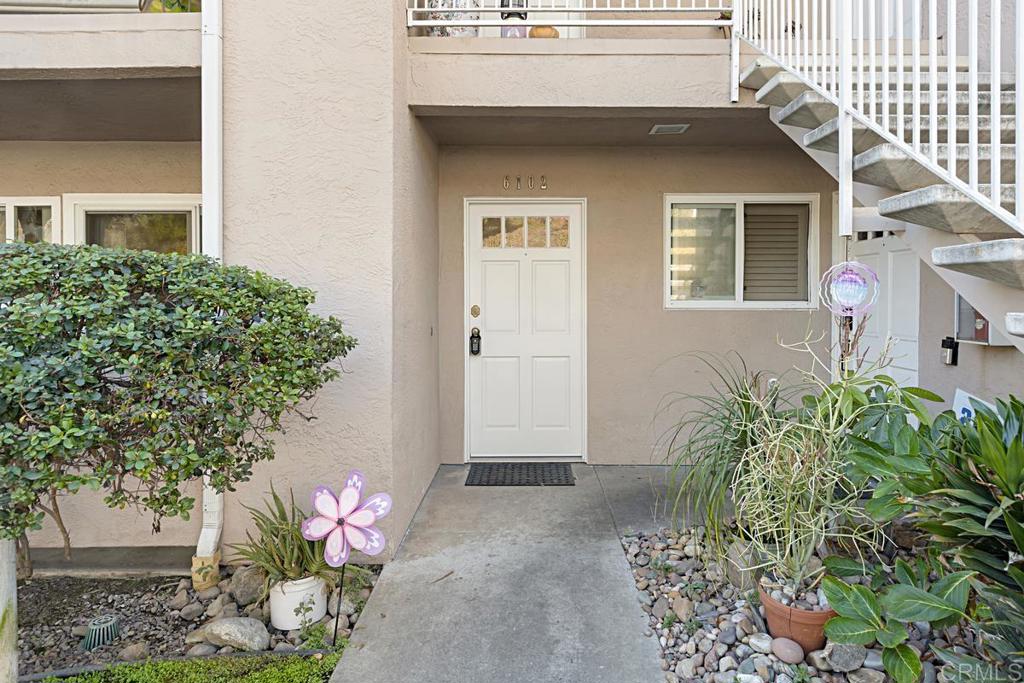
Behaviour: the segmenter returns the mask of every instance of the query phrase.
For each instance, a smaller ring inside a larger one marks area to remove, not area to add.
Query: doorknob
[[[470,354],[475,356],[481,354],[481,337],[479,328],[473,326],[470,336]]]

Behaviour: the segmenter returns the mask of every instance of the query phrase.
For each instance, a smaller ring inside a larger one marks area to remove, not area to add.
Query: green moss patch
[[[48,679],[46,683],[327,683],[341,655],[336,653],[320,656],[262,656],[171,661],[121,665],[105,670],[62,679]]]

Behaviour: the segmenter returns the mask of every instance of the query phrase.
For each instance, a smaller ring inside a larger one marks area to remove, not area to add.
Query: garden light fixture
[[[824,275],[821,282],[820,297],[825,306],[835,314],[840,316],[855,317],[863,314],[877,302],[879,291],[879,280],[877,275],[871,268],[857,261],[845,261],[832,266]]]

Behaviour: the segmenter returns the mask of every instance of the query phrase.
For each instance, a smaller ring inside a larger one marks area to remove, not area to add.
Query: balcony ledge
[[[198,13],[165,14],[125,13],[126,14],[5,15],[0,25],[0,80],[35,79],[73,79],[196,76],[200,66],[201,18]]]
[[[526,108],[569,114],[573,111],[668,110],[684,108],[743,108],[758,107],[751,93],[744,91],[738,104],[729,102],[730,41],[723,39],[529,39],[410,37],[409,42],[409,104],[415,112],[433,115],[460,115],[468,111],[481,112],[522,111]],[[744,54],[742,62],[754,57]]]

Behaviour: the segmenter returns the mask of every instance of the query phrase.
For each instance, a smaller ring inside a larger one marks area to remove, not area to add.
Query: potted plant
[[[267,512],[248,507],[256,534],[247,531],[247,542],[232,547],[240,558],[262,569],[266,576],[264,595],[269,597],[271,623],[277,629],[287,631],[305,627],[322,619],[327,613],[328,597],[337,583],[338,573],[325,562],[324,555],[324,541],[311,541],[304,538],[301,532],[302,521],[308,515],[298,508],[291,493],[287,506],[272,487],[271,498],[266,504]]]

